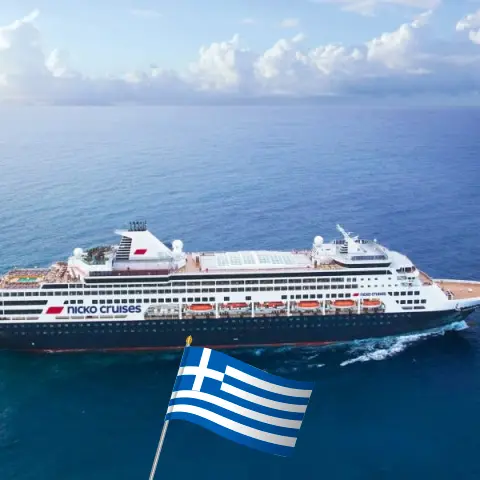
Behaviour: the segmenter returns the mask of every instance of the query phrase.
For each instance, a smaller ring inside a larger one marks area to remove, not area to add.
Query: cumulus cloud
[[[238,92],[244,90],[248,90],[254,83],[254,71],[253,69],[254,55],[250,50],[241,46],[240,38],[238,34],[235,34],[230,41],[216,42],[207,47],[201,47],[199,53],[199,59],[190,65],[191,80],[201,91],[211,91]]]
[[[331,3],[340,5],[343,10],[357,13],[362,15],[369,16],[374,14],[377,8],[383,5],[395,5],[416,8],[425,10],[428,9],[433,9],[440,4],[441,0],[311,0],[315,3]]]
[[[149,104],[242,101],[248,99],[271,98],[342,97],[361,96],[370,98],[384,95],[453,94],[474,94],[480,89],[480,49],[470,41],[448,42],[436,40],[430,27],[432,12],[425,12],[393,31],[384,33],[362,44],[350,47],[339,43],[308,47],[303,34],[280,39],[263,52],[255,52],[236,34],[230,40],[214,42],[199,49],[198,56],[184,72],[177,72],[161,68],[153,63],[147,71],[128,72],[119,76],[94,77],[86,76],[71,66],[67,52],[57,49],[46,53],[42,46],[42,37],[35,23],[39,12],[35,12],[0,29],[0,101],[12,101],[28,103],[81,104],[110,104],[126,102]],[[480,25],[478,13],[467,16],[457,24],[457,31],[467,31],[474,40]]]
[[[480,45],[480,9],[476,12],[468,15],[458,22],[456,27],[457,31],[469,31],[469,39],[475,44]]]

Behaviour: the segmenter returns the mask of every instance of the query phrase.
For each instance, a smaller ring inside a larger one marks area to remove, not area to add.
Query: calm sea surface
[[[139,217],[148,218],[150,229],[163,240],[183,239],[186,250],[309,248],[315,235],[333,238],[337,221],[347,229],[401,251],[434,277],[480,279],[479,233],[480,229],[480,109],[252,108],[46,108],[0,109],[0,272],[12,266],[42,266],[70,255],[73,249],[117,240],[112,231]],[[195,479],[298,478],[331,479],[480,479],[480,331],[474,325],[471,329],[319,349],[256,349],[232,354],[265,370],[294,379],[315,380],[316,386],[293,458],[287,459],[269,456],[230,442],[187,422],[172,422],[158,467],[158,478]],[[24,355],[0,353],[0,480],[130,480],[147,479],[179,360],[178,354],[122,354]]]

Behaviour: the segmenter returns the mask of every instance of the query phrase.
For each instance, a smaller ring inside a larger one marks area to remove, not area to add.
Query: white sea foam
[[[380,361],[396,355],[402,352],[410,345],[426,338],[433,336],[443,335],[448,331],[456,330],[457,331],[463,330],[469,328],[465,321],[460,322],[456,322],[447,326],[431,330],[427,332],[420,333],[395,337],[390,337],[378,340],[367,340],[355,343],[352,348],[347,352],[350,354],[356,354],[364,352],[360,355],[345,361],[340,364],[342,367],[359,362],[366,362],[372,360]]]

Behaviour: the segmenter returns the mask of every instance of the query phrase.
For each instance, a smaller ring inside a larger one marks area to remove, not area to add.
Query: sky
[[[54,104],[182,103],[322,98],[331,99],[359,98],[372,100],[389,97],[458,97],[477,99],[480,88],[480,0],[154,0],[18,0],[0,5],[0,103]]]

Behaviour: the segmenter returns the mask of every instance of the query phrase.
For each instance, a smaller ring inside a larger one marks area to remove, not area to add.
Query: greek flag
[[[186,347],[169,404],[165,420],[187,420],[210,430],[228,439],[265,452],[282,456],[288,456],[292,454],[314,384],[310,382],[300,382],[289,380],[267,373],[224,354],[207,348],[197,347]]]

